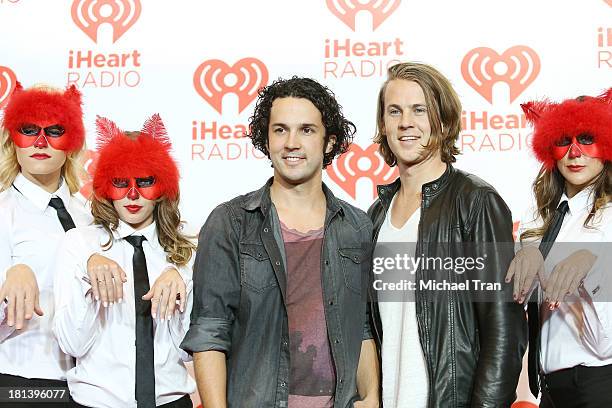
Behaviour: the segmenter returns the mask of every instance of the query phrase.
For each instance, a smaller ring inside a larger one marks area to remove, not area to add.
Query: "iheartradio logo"
[[[113,44],[129,30],[139,17],[142,9],[140,0],[73,0],[71,11],[73,22],[88,36],[95,42],[98,43],[98,28],[103,24],[110,24],[113,28]]]
[[[226,94],[231,93],[235,94],[238,98],[238,113],[240,113],[257,97],[259,89],[267,85],[268,79],[268,70],[264,63],[258,59],[254,58],[245,58],[238,61],[231,67],[221,60],[215,59],[205,61],[195,70],[193,79],[194,87],[198,94],[220,114],[222,114],[222,104],[223,98]]]
[[[16,76],[12,70],[8,67],[0,66],[0,108],[2,108],[7,102],[10,95],[14,90],[16,86],[17,82]]]
[[[93,190],[93,184],[92,182],[96,167],[99,154],[97,151],[87,149],[84,153],[82,159],[83,163],[83,167],[86,173],[81,176],[81,182],[82,186],[80,190],[79,190],[82,196],[87,199],[92,196]]]
[[[342,155],[330,165],[326,169],[327,175],[356,201],[356,190],[357,182],[364,177],[370,179],[372,183],[372,199],[377,196],[376,186],[380,184],[386,184],[398,177],[399,173],[396,167],[390,168],[385,162],[383,158],[378,151],[378,144],[372,144],[365,150],[358,145],[353,143],[345,154]]]
[[[372,30],[376,30],[398,7],[401,0],[326,0],[327,6],[332,13],[353,31],[355,31],[356,19],[357,14],[362,11],[368,11],[372,18]]]
[[[511,104],[536,78],[540,71],[540,60],[537,53],[528,46],[518,45],[508,49],[501,55],[491,48],[481,47],[469,51],[463,59],[461,66],[462,76],[467,83],[491,104],[493,103],[493,88],[496,83],[501,82],[505,83],[509,86]]]

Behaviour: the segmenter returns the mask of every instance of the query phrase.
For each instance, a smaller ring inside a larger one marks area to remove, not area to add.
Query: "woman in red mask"
[[[123,132],[111,121],[101,118],[97,120],[99,156],[93,182],[92,210],[94,225],[69,231],[60,249],[55,269],[56,311],[54,330],[62,350],[76,358],[76,367],[68,373],[68,383],[72,397],[79,404],[90,407],[191,407],[190,393],[195,392],[195,384],[182,362],[190,357],[178,347],[188,329],[191,306],[191,270],[194,245],[183,233],[179,210],[179,172],[170,154],[171,145],[160,117],[154,114],[139,132]],[[116,262],[125,272],[124,282],[118,282],[109,275],[99,274],[92,280],[85,267],[90,253],[98,252]],[[120,302],[105,306],[98,296],[100,291],[121,292]],[[159,313],[152,312],[151,299],[160,306],[171,302],[171,307],[162,307]],[[180,274],[180,282],[162,271],[168,268]],[[161,292],[153,294],[152,286],[160,286]],[[187,290],[180,290],[180,284],[185,284]]]
[[[54,309],[52,264],[58,244],[69,229],[91,223],[91,216],[82,203],[74,197],[80,186],[79,174],[81,168],[78,158],[84,147],[85,133],[82,116],[81,95],[74,86],[64,90],[43,86],[38,86],[25,90],[18,84],[5,109],[2,124],[0,164],[0,266],[0,387],[6,390],[24,389],[28,391],[36,387],[54,387],[60,390],[52,399],[58,404],[45,402],[38,405],[32,400],[23,401],[22,397],[31,398],[30,394],[11,393],[16,402],[0,406],[25,406],[19,400],[30,406],[65,406],[68,396],[66,385],[66,371],[73,365],[72,360],[62,352],[53,335],[51,325]]]
[[[523,221],[519,229],[523,249],[518,252],[508,271],[507,280],[514,279],[514,298],[521,303],[530,299],[528,309],[530,334],[529,367],[530,389],[535,396],[542,390],[542,407],[552,408],[612,406],[612,320],[610,258],[612,227],[612,93],[612,88],[597,98],[585,96],[558,103],[532,102],[522,105],[527,118],[534,125],[533,150],[542,167],[533,185],[536,204],[532,217]],[[530,297],[533,286],[537,288]]]

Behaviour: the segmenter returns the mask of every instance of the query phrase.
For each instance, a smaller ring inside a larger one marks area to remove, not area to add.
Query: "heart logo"
[[[199,65],[194,74],[193,81],[195,89],[199,95],[211,105],[218,113],[222,114],[222,101],[225,94],[232,93],[238,97],[238,113],[240,113],[257,97],[259,89],[266,85],[268,81],[268,72],[267,68],[263,62],[255,58],[245,58],[238,61],[231,67],[223,61],[216,59],[208,60]]]
[[[368,148],[364,149],[353,142],[347,152],[341,156],[326,168],[327,175],[340,187],[355,200],[356,198],[356,186],[358,181],[362,178],[367,178],[371,180],[372,188],[372,199],[376,198],[377,194],[376,185],[389,183],[400,175],[397,167],[391,168],[386,164],[383,158],[378,151],[378,144],[371,144]]]
[[[356,15],[362,11],[366,11],[370,13],[372,17],[372,30],[376,30],[397,8],[400,4],[400,0],[369,0],[363,3],[352,0],[326,0],[327,6],[332,13],[349,27],[353,31],[355,31],[356,19]]]
[[[518,45],[508,49],[501,55],[491,48],[481,47],[469,51],[463,59],[461,66],[462,76],[467,83],[490,103],[493,104],[493,86],[499,82],[504,82],[509,86],[511,103],[535,80],[540,71],[540,60],[538,55],[532,48],[522,45]]]
[[[93,184],[92,180],[95,173],[97,162],[99,155],[98,151],[90,150],[86,150],[82,157],[83,167],[85,170],[85,174],[80,175],[82,188],[80,190],[81,195],[86,199],[88,199],[92,196],[93,192]]]
[[[73,22],[90,38],[97,43],[98,28],[103,24],[110,24],[113,28],[113,44],[129,30],[138,19],[141,13],[142,8],[140,0],[73,0],[71,11]]]
[[[14,90],[17,84],[16,76],[13,71],[9,68],[4,66],[0,66],[0,108],[4,107],[8,101],[8,98]]]

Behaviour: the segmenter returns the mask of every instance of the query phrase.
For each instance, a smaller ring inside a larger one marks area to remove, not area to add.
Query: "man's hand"
[[[378,400],[370,399],[366,398],[366,399],[360,401],[356,401],[353,405],[354,408],[379,408],[379,402]]]
[[[517,252],[509,267],[505,280],[507,284],[514,278],[513,299],[519,303],[523,303],[527,294],[530,292],[534,284],[535,277],[538,276],[541,281],[544,270],[544,260],[541,253],[537,247],[533,246],[527,246]]]
[[[558,306],[559,302],[563,301],[566,295],[576,292],[579,286],[583,281],[595,262],[597,257],[588,250],[583,249],[573,253],[557,264],[543,286],[545,290],[544,298],[549,304],[551,310]]]
[[[97,300],[102,300],[104,307],[107,307],[115,302],[122,302],[123,298],[123,284],[127,281],[127,277],[124,271],[115,261],[98,254],[94,254],[88,259],[87,266],[87,270],[92,290],[93,297]]]
[[[186,286],[180,274],[176,268],[172,267],[168,267],[156,280],[152,287],[142,298],[144,300],[152,300],[152,307],[151,312],[153,318],[156,318],[158,309],[160,318],[170,320],[175,310],[177,300],[179,300],[179,308],[180,312],[184,312],[186,297]]]
[[[0,302],[7,301],[7,308],[6,313],[8,326],[14,326],[19,330],[23,328],[24,324],[24,320],[31,320],[34,312],[42,317],[43,311],[39,304],[39,290],[34,272],[27,265],[19,264],[8,269],[6,273],[6,279],[0,290]]]

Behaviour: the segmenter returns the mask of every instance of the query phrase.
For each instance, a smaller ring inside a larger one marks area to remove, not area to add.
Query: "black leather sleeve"
[[[510,408],[516,397],[516,389],[522,366],[522,359],[527,345],[527,327],[524,309],[517,303],[501,300],[497,302],[475,302],[474,307],[476,311],[479,337],[480,351],[471,400],[471,407]],[[511,212],[504,201],[494,190],[484,189],[479,191],[471,211],[471,235],[474,243],[507,243],[497,246],[495,251],[487,251],[487,265],[491,265],[497,282],[504,282],[504,276],[514,255]]]

